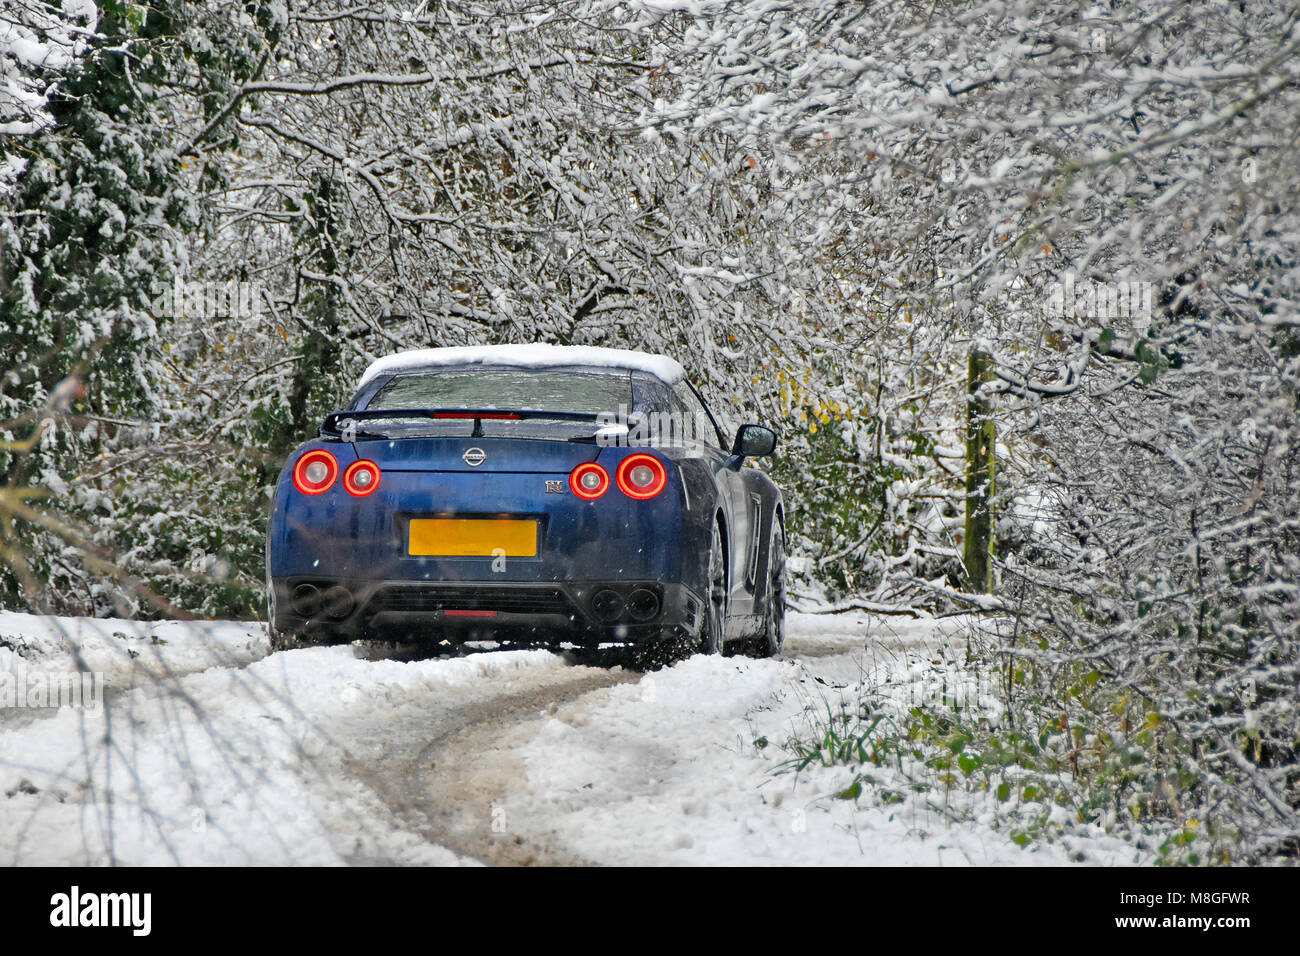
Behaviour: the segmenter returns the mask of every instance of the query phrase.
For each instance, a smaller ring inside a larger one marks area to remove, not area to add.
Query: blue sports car
[[[676,361],[644,353],[600,348],[531,345],[417,350],[381,358],[367,370],[349,407],[327,415],[316,438],[290,454],[278,481],[269,528],[267,555],[269,617],[273,649],[368,638],[461,642],[485,639],[559,645],[621,644],[649,663],[664,663],[692,653],[737,650],[764,656],[779,653],[784,635],[785,565],[783,501],[773,481],[745,461],[774,453],[776,434],[763,425],[744,425],[730,441]]]

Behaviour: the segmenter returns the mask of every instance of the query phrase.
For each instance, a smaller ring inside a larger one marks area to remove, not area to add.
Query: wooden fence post
[[[995,487],[995,456],[996,428],[991,416],[991,405],[988,399],[978,395],[979,385],[993,378],[993,360],[989,353],[978,350],[970,352],[968,378],[966,508],[964,554],[968,590],[975,593],[992,593],[993,522],[992,503]]]

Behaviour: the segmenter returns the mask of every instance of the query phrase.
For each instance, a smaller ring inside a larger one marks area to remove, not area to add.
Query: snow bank
[[[1133,849],[1117,841],[1092,840],[1083,859],[1070,844],[1016,846],[1006,833],[973,821],[954,822],[915,799],[890,808],[838,798],[852,776],[846,767],[816,768],[797,775],[772,773],[787,754],[780,745],[799,729],[805,713],[866,678],[901,689],[912,685],[932,656],[958,645],[962,622],[893,622],[858,614],[826,616],[791,614],[788,650],[796,659],[760,660],[698,656],[641,680],[589,694],[544,718],[537,734],[519,749],[528,774],[505,803],[509,818],[522,828],[545,828],[580,858],[617,865],[1062,865],[1082,860],[1115,864],[1131,858]]]
[[[257,622],[193,621],[138,622],[129,620],[55,617],[0,611],[0,671],[13,671],[21,667],[46,671],[86,671],[103,674],[106,687],[128,686],[135,678],[176,675],[201,671],[211,667],[241,667],[266,655],[268,648],[265,628]]]
[[[111,697],[103,713],[93,714],[67,707],[0,736],[0,863],[56,865],[284,865],[336,865],[350,863],[457,864],[459,857],[402,827],[346,768],[348,741],[338,734],[356,721],[400,721],[407,702],[465,687],[486,687],[515,673],[561,666],[559,657],[543,652],[508,652],[461,659],[412,662],[357,660],[349,647],[310,649],[275,655],[240,669],[214,668],[181,677],[156,680]],[[191,629],[172,635],[182,642],[202,643]],[[93,644],[94,628],[87,628],[85,644]]]

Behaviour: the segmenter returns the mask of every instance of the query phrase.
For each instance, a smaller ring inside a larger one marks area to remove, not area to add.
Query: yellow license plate
[[[415,556],[474,557],[535,557],[538,552],[538,534],[537,521],[532,519],[477,519],[436,518],[432,519],[412,519],[410,523],[408,554]]]

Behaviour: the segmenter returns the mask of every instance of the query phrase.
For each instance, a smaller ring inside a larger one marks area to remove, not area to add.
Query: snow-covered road
[[[261,626],[241,623],[154,624],[0,614],[0,686],[18,690],[0,714],[0,863],[11,864],[441,864],[476,863],[709,864],[1040,864],[1125,862],[1121,849],[1103,840],[1021,849],[1004,832],[973,821],[959,822],[915,799],[893,805],[836,798],[853,777],[845,766],[794,774],[772,772],[789,755],[783,745],[818,708],[869,687],[902,705],[932,683],[959,686],[968,625],[960,620],[916,622],[852,614],[791,616],[786,654],[779,661],[698,656],[653,674],[586,665],[543,650],[508,650],[426,660],[362,659],[348,647],[295,650],[268,656]],[[75,656],[105,677],[102,707],[30,708],[22,693],[76,667]]]

